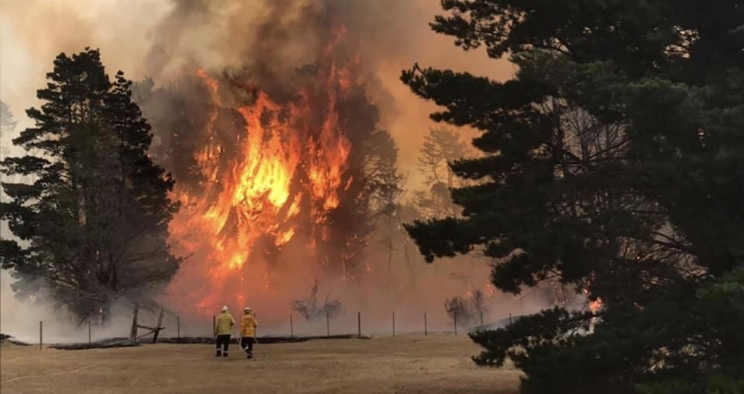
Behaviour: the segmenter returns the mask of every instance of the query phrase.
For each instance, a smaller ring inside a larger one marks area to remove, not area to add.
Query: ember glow
[[[339,99],[348,93],[353,85],[352,70],[355,60],[341,66],[329,56],[345,31],[342,27],[317,63],[319,67],[316,82],[299,90],[293,98],[282,103],[274,102],[267,92],[251,85],[251,81],[221,81],[200,68],[195,74],[209,92],[210,108],[205,130],[200,131],[206,144],[196,151],[194,159],[202,179],[198,186],[178,186],[173,195],[182,202],[182,209],[171,224],[172,242],[180,248],[179,252],[198,260],[187,263],[186,270],[196,268],[206,279],[200,289],[185,289],[179,281],[174,282],[174,292],[197,291],[199,299],[197,305],[204,314],[210,314],[226,301],[241,304],[246,300],[277,292],[274,262],[285,247],[301,245],[301,254],[321,267],[327,258],[319,253],[318,246],[331,241],[331,224],[328,217],[342,204],[342,197],[349,201],[349,192],[355,179],[350,170],[351,144],[341,123],[337,109]],[[235,108],[241,119],[227,126],[219,122],[220,111],[226,107],[221,98],[233,94],[235,88],[250,96],[250,102]],[[232,146],[225,146],[225,131],[233,133]],[[275,256],[267,256],[267,250],[273,251]],[[233,126],[236,122],[242,126],[236,130]]]
[[[602,300],[599,296],[595,301],[587,300],[587,307],[589,311],[595,314],[601,309],[603,305]],[[588,290],[584,289],[583,292],[586,295],[588,295]]]
[[[598,298],[598,299],[594,301],[590,301],[588,306],[589,310],[593,313],[597,313],[601,308],[602,307],[602,303],[601,298]]]

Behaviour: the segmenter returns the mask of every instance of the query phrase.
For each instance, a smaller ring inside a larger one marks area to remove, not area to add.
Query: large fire
[[[203,275],[207,279],[200,288],[193,288],[193,281],[173,282],[177,293],[189,292],[198,298],[197,305],[201,312],[210,314],[224,303],[237,305],[278,292],[271,277],[277,271],[273,261],[264,251],[272,250],[278,253],[298,237],[305,259],[315,259],[319,266],[325,263],[318,253],[318,243],[328,242],[332,229],[328,218],[341,204],[340,193],[347,193],[355,180],[349,162],[352,147],[338,113],[338,100],[348,92],[353,84],[352,73],[355,60],[341,65],[329,55],[346,32],[342,27],[322,53],[315,83],[302,87],[291,99],[281,103],[273,100],[267,92],[245,83],[219,79],[200,69],[196,73],[201,82],[208,87],[211,102],[206,129],[202,131],[206,143],[194,155],[202,181],[198,188],[177,186],[174,195],[182,202],[182,208],[171,224],[171,236],[183,255],[191,255],[201,269],[196,275]],[[242,126],[228,146],[220,136],[226,126],[218,121],[220,111],[227,106],[222,100],[224,93],[239,88],[249,97],[248,102],[235,106]],[[235,152],[228,160],[223,157],[228,149]],[[308,272],[294,272],[301,275]]]

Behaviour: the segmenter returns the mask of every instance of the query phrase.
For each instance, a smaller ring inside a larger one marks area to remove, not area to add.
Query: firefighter
[[[228,357],[228,349],[231,337],[232,330],[235,324],[235,320],[228,311],[228,306],[223,306],[221,310],[221,314],[218,316],[215,327],[216,345],[216,357]]]
[[[258,324],[257,320],[250,307],[244,307],[244,314],[241,319],[241,325],[240,329],[241,333],[241,348],[243,348],[246,354],[247,359],[251,359],[253,356],[253,346],[256,341],[255,337]]]

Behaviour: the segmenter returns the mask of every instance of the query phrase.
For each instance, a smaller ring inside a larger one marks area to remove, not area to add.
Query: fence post
[[[39,350],[42,350],[43,342],[43,321],[40,321],[39,324]]]
[[[326,314],[327,326],[327,337],[330,338],[330,324],[329,313]]]
[[[139,304],[135,303],[134,305],[133,316],[132,324],[130,332],[130,339],[133,344],[137,343],[136,342],[137,335],[138,331],[138,314]]]
[[[177,340],[181,341],[180,340],[180,316],[177,316]]]
[[[454,334],[457,335],[457,313],[455,312],[453,313],[454,323]]]
[[[392,328],[393,336],[394,338],[396,334],[395,319],[395,314],[396,313],[392,312]]]
[[[427,315],[425,312],[424,314],[425,336],[428,336],[428,330],[427,319]]]
[[[216,317],[217,316],[213,315],[213,336],[216,337]]]
[[[358,310],[358,337],[361,338],[361,314]]]
[[[290,338],[293,338],[293,316],[291,312],[290,315]]]
[[[88,339],[89,347],[92,343],[91,326],[91,322],[89,317],[88,320]]]

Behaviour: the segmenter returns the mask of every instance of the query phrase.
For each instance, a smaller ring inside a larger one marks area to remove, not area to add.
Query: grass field
[[[404,336],[370,339],[326,339],[297,343],[259,345],[255,350],[256,360],[244,360],[237,346],[231,345],[229,358],[213,358],[213,345],[169,344],[144,345],[132,348],[76,350],[39,349],[33,346],[25,347],[4,343],[0,346],[0,391],[4,394],[60,393],[133,394],[257,392],[262,394],[273,393],[480,393],[509,394],[517,392],[519,372],[510,368],[492,369],[476,367],[469,358],[480,351],[466,336],[432,335],[426,336]]]

